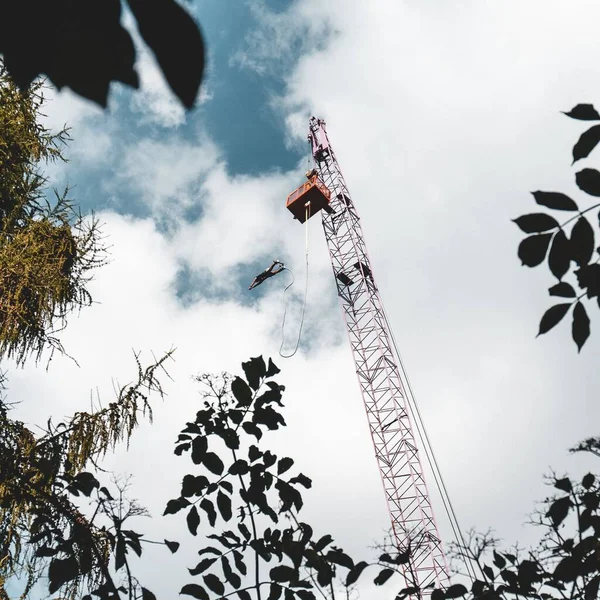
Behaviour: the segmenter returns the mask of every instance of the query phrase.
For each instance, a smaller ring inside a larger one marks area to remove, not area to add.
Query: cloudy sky
[[[46,112],[51,126],[71,125],[70,163],[49,170],[54,185],[74,184],[73,195],[85,211],[96,211],[111,248],[112,264],[98,272],[91,289],[98,303],[72,319],[61,340],[81,366],[57,357],[46,372],[43,365],[9,372],[9,396],[23,401],[17,412],[24,421],[41,424],[89,407],[91,392],[110,400],[115,382],[124,384],[134,378],[133,348],[146,360],[176,346],[166,401],[155,404],[155,424],[139,428],[128,451],[108,457],[106,467],[135,475],[132,492],[159,516],[167,499],[177,495],[179,482],[190,463],[172,456],[172,441],[201,403],[191,376],[205,371],[239,371],[240,361],[260,354],[273,357],[282,370],[279,380],[286,385],[288,430],[274,442],[316,481],[306,509],[309,517],[359,558],[387,527],[386,511],[319,218],[311,219],[308,308],[300,352],[290,360],[278,359],[286,273],[249,292],[251,278],[278,257],[297,275],[285,338],[293,346],[304,276],[304,231],[285,210],[285,196],[302,182],[307,159],[307,117],[323,117],[362,220],[375,276],[462,529],[494,527],[507,544],[534,540],[536,532],[523,526],[536,501],[547,495],[541,478],[551,469],[583,474],[591,463],[567,455],[567,449],[585,436],[598,434],[598,321],[592,313],[592,336],[578,356],[567,322],[536,340],[539,318],[551,303],[546,290],[554,283],[548,272],[521,267],[515,251],[522,235],[510,220],[534,208],[530,190],[562,191],[582,200],[574,181],[570,149],[584,127],[560,114],[578,103],[600,103],[597,31],[600,7],[590,0],[416,1],[295,0],[197,0],[193,7],[208,42],[208,74],[195,112],[185,114],[164,84],[151,56],[140,50],[141,92],[114,86],[106,114],[66,91],[50,94]],[[151,551],[145,581],[162,598],[173,594],[189,579],[180,559]],[[185,538],[180,518],[143,521],[136,529],[172,539]],[[435,499],[443,537],[450,541],[450,530]],[[151,566],[153,560],[173,574],[166,580]]]

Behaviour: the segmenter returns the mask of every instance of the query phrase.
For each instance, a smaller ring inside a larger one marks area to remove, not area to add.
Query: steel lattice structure
[[[400,375],[400,360],[393,348],[391,332],[373,274],[359,218],[327,135],[324,121],[311,117],[309,127],[309,135],[314,163],[320,177],[331,193],[330,211],[322,211],[322,222],[329,250],[338,293],[346,324],[358,379],[367,414],[368,423],[382,480],[397,548],[406,548],[410,538],[413,558],[405,573],[407,585],[423,589],[432,584],[443,587],[449,585],[448,569],[425,480],[409,409],[406,387]]]

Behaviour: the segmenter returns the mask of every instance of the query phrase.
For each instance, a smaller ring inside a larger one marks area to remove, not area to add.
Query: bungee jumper
[[[262,283],[267,279],[283,271],[285,267],[283,263],[277,260],[274,260],[271,266],[266,269],[255,277],[248,289],[251,290]]]

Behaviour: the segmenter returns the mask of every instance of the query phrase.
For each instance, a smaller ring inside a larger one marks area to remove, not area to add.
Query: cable
[[[284,290],[283,294],[284,304],[284,312],[281,331],[282,331],[282,340],[279,351],[279,355],[283,358],[291,358],[296,354],[299,347],[307,302],[309,264],[308,256],[309,250],[309,234],[308,223],[310,216],[310,201],[305,204],[306,211],[305,216],[305,234],[305,284],[304,297],[299,330],[295,348],[291,354],[283,354],[282,352],[285,341],[285,331],[284,333],[287,310],[286,294],[288,289],[292,286],[295,280],[294,276],[291,270],[286,267],[283,269],[289,271],[292,276],[292,280]]]
[[[409,407],[415,421],[418,426],[417,431],[423,445],[424,450],[438,488],[447,515],[457,543],[466,549],[466,543],[461,529],[452,503],[443,478],[428,434],[417,403],[415,399],[411,384],[398,348],[392,328],[389,325],[389,320],[384,307],[382,306],[383,313],[389,329],[394,347],[403,376],[406,382],[409,393]],[[473,582],[476,578],[473,567],[465,555],[465,564],[468,574]]]

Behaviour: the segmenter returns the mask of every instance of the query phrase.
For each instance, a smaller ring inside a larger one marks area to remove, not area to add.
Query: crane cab
[[[308,181],[298,188],[287,197],[286,207],[300,223],[306,222],[306,203],[310,201],[309,210],[309,218],[313,216],[323,209],[330,213],[333,212],[329,204],[331,195],[329,190],[319,178],[314,169],[306,174]]]

